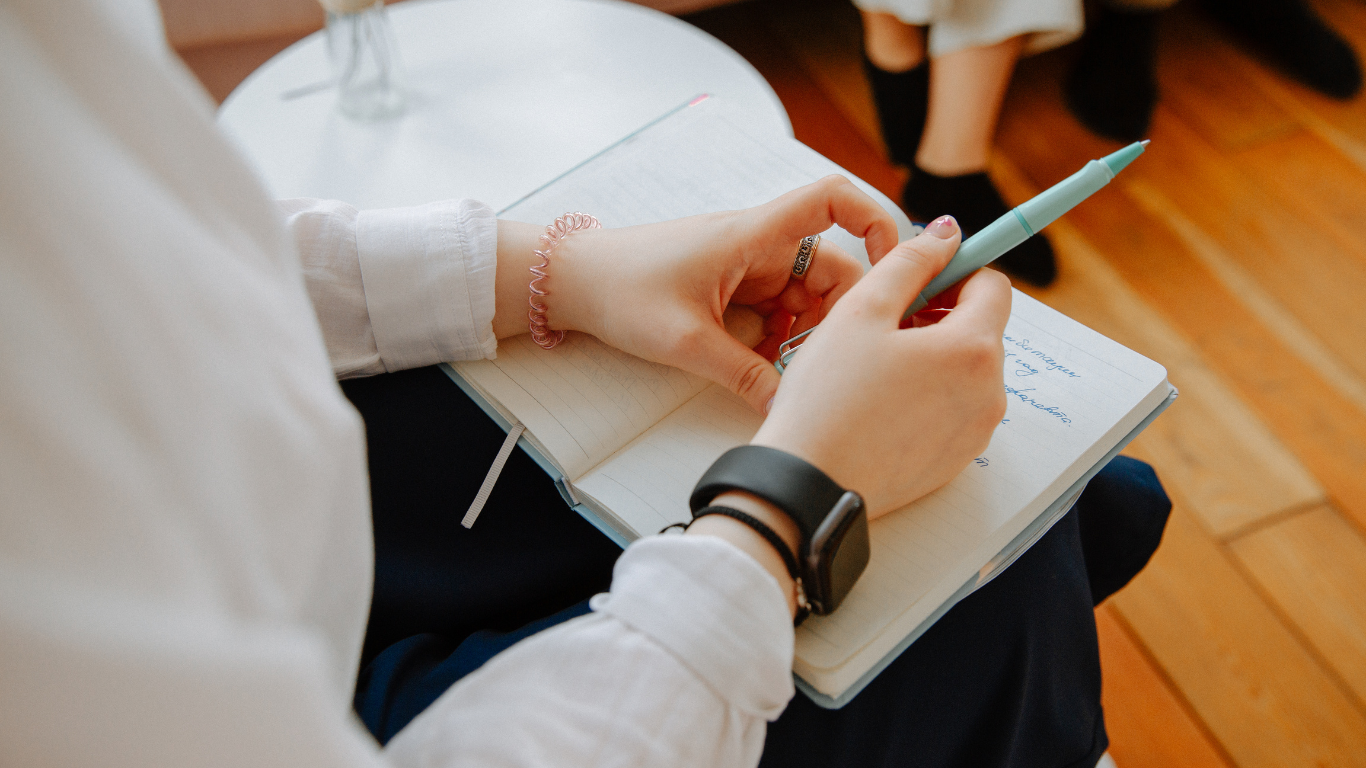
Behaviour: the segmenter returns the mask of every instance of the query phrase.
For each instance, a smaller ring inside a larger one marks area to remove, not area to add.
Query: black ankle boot
[[[953,215],[958,222],[965,240],[1010,210],[986,174],[982,172],[942,177],[913,166],[911,178],[904,189],[902,203],[905,210],[924,221],[946,214]],[[996,261],[995,265],[1032,285],[1045,287],[1057,277],[1053,251],[1047,239],[1039,235],[1030,238]]]
[[[877,67],[864,55],[863,60],[864,69],[871,86],[883,134],[891,159],[896,163],[909,166],[913,163],[923,131],[928,108],[929,72],[928,58],[912,69],[902,72],[888,72]]]
[[[1102,6],[1093,23],[1089,24],[1081,45],[1081,51],[1064,85],[1065,102],[1079,121],[1093,132],[1103,137],[1127,143],[1141,139],[1147,133],[1157,96],[1155,76],[1158,13],[1154,11],[1124,11]]]
[[[1295,80],[1326,95],[1341,99],[1350,98],[1360,91],[1362,83],[1361,65],[1352,47],[1327,25],[1304,0],[1202,0],[1198,4],[1270,63]]]

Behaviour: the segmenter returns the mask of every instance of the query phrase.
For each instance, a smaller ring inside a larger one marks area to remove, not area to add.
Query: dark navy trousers
[[[514,451],[476,525],[469,531],[458,525],[505,436],[438,368],[427,368],[344,382],[342,388],[364,417],[367,430],[376,553],[374,595],[355,698],[355,709],[377,740],[386,742],[452,684],[521,638],[588,611],[586,598],[607,588],[619,548],[566,506],[545,473],[520,451]],[[799,693],[769,731],[761,766],[1060,766],[1092,768],[1108,745],[1100,702],[1100,672],[1093,606],[1127,583],[1146,563],[1159,543],[1171,505],[1150,466],[1121,456],[1091,482],[1074,509],[1004,573],[954,607],[842,710],[823,710]]]

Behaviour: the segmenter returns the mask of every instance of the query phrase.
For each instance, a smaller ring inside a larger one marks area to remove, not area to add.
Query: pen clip
[[[785,369],[800,347],[803,340],[816,329],[814,327],[789,339],[781,344],[778,349],[778,357],[774,364],[779,373],[783,373]]]

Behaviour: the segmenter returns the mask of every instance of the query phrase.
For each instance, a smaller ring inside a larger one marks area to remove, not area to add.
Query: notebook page
[[[708,386],[708,381],[668,366],[647,362],[581,334],[570,334],[563,343],[549,351],[539,348],[527,334],[500,341],[497,359],[453,363],[457,371],[500,407],[524,423],[540,448],[572,479],[582,475]]]
[[[584,493],[611,510],[640,535],[655,533],[667,525],[691,519],[688,500],[693,487],[704,471],[726,450],[748,442],[763,421],[743,400],[723,387],[713,384],[586,475],[575,482],[576,491]]]
[[[903,239],[911,235],[910,223],[894,204],[861,180],[792,138],[778,137],[757,141],[726,120],[725,104],[715,97],[683,108],[577,168],[499,213],[500,218],[544,225],[568,211],[586,211],[598,217],[605,227],[629,226],[758,205],[829,174],[842,173],[876,198],[896,219]],[[851,254],[868,261],[862,242],[835,226],[823,235]]]
[[[914,627],[1146,416],[1166,394],[1166,371],[1160,366],[1016,291],[1004,341],[1007,412],[986,450],[950,483],[927,497],[871,523],[872,557],[867,571],[836,614],[809,619],[798,632],[797,654],[801,665],[816,670],[834,667],[860,651],[892,624],[916,607]],[[870,661],[875,662],[901,638],[880,638],[887,647]]]

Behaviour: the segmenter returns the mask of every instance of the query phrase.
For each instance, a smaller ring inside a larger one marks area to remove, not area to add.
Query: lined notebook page
[[[988,448],[949,484],[905,509],[876,520],[871,524],[872,556],[869,567],[838,612],[806,621],[798,633],[797,656],[807,671],[833,668],[868,648],[875,638],[882,642],[865,654],[870,667],[939,605],[1157,406],[1167,393],[1165,369],[1016,291],[1004,341],[1007,411]],[[893,624],[909,626],[899,633],[886,631]]]
[[[893,213],[903,239],[911,235],[910,223],[894,204],[876,190],[794,139],[783,137],[756,141],[725,119],[725,105],[714,97],[692,106],[684,107],[578,167],[499,213],[500,218],[543,225],[572,210],[593,213],[608,228],[657,222],[699,214],[753,207],[830,174],[843,173]],[[850,254],[868,261],[862,241],[835,227],[823,234]]]
[[[761,424],[762,418],[742,400],[728,390],[713,384],[591,472],[574,483],[576,490],[587,493],[642,535],[653,533],[670,524],[690,520],[688,498],[702,473],[727,449],[747,443]]]
[[[461,375],[527,426],[538,445],[571,479],[578,478],[707,387],[707,381],[674,368],[645,361],[601,343],[589,335],[573,334],[551,351],[540,349],[528,334],[500,341],[497,359],[452,364]]]

